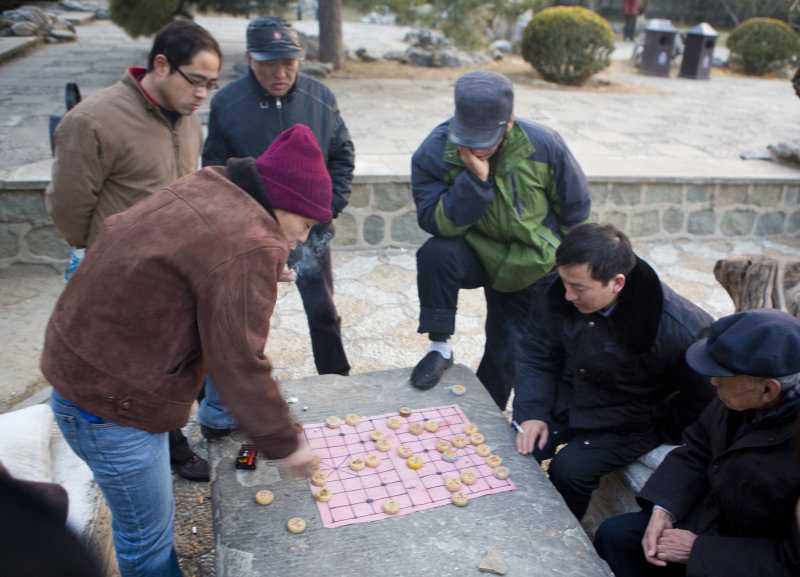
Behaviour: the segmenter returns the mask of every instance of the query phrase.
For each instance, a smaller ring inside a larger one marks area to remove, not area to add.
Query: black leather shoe
[[[178,475],[190,481],[203,482],[209,482],[209,466],[206,460],[194,453],[191,458],[182,464],[173,464],[171,469]]]
[[[438,351],[429,351],[426,355],[416,366],[412,372],[410,379],[412,385],[419,389],[426,390],[435,386],[439,381],[442,375],[446,369],[452,366],[454,362],[452,353],[450,359],[445,359]]]
[[[231,435],[235,430],[230,428],[225,428],[219,429],[210,427],[200,424],[201,433],[205,439],[209,442],[214,442],[225,438]]]

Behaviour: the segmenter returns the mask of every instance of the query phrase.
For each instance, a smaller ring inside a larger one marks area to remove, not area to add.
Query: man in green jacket
[[[458,290],[483,287],[487,303],[486,346],[477,374],[499,407],[504,410],[514,381],[514,348],[526,324],[531,301],[530,286],[552,269],[560,239],[574,226],[588,220],[590,213],[590,192],[584,174],[562,138],[550,128],[513,117],[513,87],[506,77],[488,71],[467,72],[455,84],[455,116],[435,128],[412,157],[412,187],[420,227],[433,235],[417,252],[418,287],[421,310],[418,332],[430,334],[431,349],[412,371],[411,384],[423,390],[436,386],[444,371],[454,363],[450,337],[454,333]]]

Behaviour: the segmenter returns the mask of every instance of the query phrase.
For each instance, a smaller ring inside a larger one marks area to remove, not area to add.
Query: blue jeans
[[[112,515],[113,538],[120,572],[123,577],[182,577],[173,545],[173,520],[175,508],[170,467],[167,432],[156,434],[111,422],[91,423],[79,412],[77,408],[53,389],[51,404],[57,423],[65,439],[72,449],[92,470],[95,481],[102,491]]]
[[[200,403],[198,411],[198,421],[204,426],[216,429],[237,429],[237,423],[236,419],[223,403],[216,388],[213,384],[209,375],[207,375],[205,381],[205,396]]]

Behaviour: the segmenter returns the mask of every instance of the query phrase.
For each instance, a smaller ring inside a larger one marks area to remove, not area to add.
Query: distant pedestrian
[[[634,39],[636,28],[636,23],[640,10],[640,0],[623,0],[624,28],[624,39],[627,40],[633,41]]]

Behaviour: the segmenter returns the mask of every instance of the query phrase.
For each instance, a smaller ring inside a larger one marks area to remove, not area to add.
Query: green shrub
[[[800,55],[800,39],[787,24],[779,20],[771,18],[752,18],[742,23],[731,32],[726,43],[730,51],[738,56],[742,63],[745,75],[763,75],[775,67],[785,65]]]
[[[525,30],[522,46],[522,55],[546,80],[560,84],[577,86],[582,84],[594,74],[610,65],[610,53],[614,50],[613,31],[607,21],[592,11],[578,6],[560,6],[546,9],[535,15]]]

